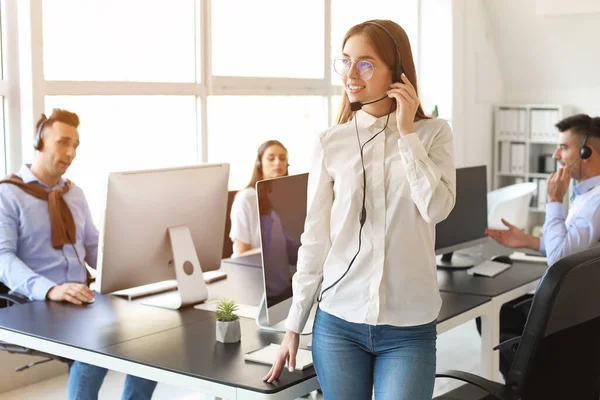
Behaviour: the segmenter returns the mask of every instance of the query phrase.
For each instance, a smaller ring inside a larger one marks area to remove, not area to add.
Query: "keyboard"
[[[540,254],[540,255],[529,254],[522,252],[521,252],[516,251],[511,254],[510,253],[510,258],[515,261],[529,262],[534,263],[547,264],[547,258],[544,256]]]
[[[487,260],[473,267],[468,269],[467,272],[469,275],[480,276],[493,277],[499,274],[507,269],[511,267],[511,265],[506,263],[497,262],[495,261]]]
[[[133,300],[142,297],[175,290],[177,289],[177,283],[176,279],[169,280],[158,282],[137,287],[122,290],[111,293],[113,295],[128,298],[126,299]],[[219,271],[208,271],[203,273],[203,276],[205,283],[211,283],[226,278],[227,275],[223,272]]]

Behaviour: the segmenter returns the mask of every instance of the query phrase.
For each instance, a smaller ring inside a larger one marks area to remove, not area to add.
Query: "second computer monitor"
[[[187,227],[195,251],[203,272],[220,268],[223,243],[229,172],[229,164],[205,164],[188,167],[111,173],[108,179],[105,218],[101,231],[98,260],[98,287],[102,294],[176,278],[170,233],[170,228]]]
[[[456,169],[456,203],[448,218],[436,225],[436,237],[435,250],[438,255],[438,268],[467,268],[474,265],[473,260],[469,257],[453,255],[454,251],[470,247],[488,241],[485,232],[487,225],[487,177],[486,166],[478,166],[474,167]]]
[[[301,236],[303,232],[306,215],[308,173],[257,182],[256,186],[259,212],[259,219],[264,278],[267,315],[267,323],[272,326],[284,320],[287,316],[292,300],[292,277],[295,272]]]

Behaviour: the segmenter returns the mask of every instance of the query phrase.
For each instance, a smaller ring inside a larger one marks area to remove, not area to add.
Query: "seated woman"
[[[270,140],[259,146],[252,177],[246,188],[237,193],[232,205],[230,217],[231,219],[231,226],[230,237],[233,242],[233,257],[237,257],[242,255],[247,252],[260,247],[259,214],[257,207],[257,197],[255,188],[256,182],[288,175],[288,154],[287,149],[278,141],[274,140]]]

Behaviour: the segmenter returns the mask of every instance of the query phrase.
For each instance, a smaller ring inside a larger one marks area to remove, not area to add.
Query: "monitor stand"
[[[168,232],[172,249],[176,279],[178,290],[143,301],[142,304],[175,310],[184,307],[200,303],[208,298],[208,292],[194,245],[191,234],[187,226],[169,227]]]
[[[441,269],[465,269],[473,267],[475,264],[472,258],[468,256],[457,255],[451,252],[436,257],[437,267]]]
[[[266,297],[264,292],[258,307],[258,312],[256,318],[256,322],[259,328],[266,331],[273,331],[283,333],[287,332],[286,331],[285,323],[287,321],[284,319],[274,324],[270,323],[267,312],[267,308]],[[316,304],[311,310],[311,312],[306,324],[301,334],[304,335],[308,335],[312,334],[313,325],[316,312]]]

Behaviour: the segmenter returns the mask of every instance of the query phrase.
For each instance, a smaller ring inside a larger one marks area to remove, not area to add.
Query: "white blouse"
[[[392,112],[387,128],[364,148],[364,160],[366,172],[366,204],[367,216],[362,235],[362,249],[347,275],[336,285],[324,293],[320,306],[326,312],[350,322],[374,325],[414,326],[429,323],[437,318],[441,305],[437,281],[435,251],[435,225],[447,217],[455,204],[455,170],[452,132],[448,124],[439,118],[415,122],[415,132],[401,138]],[[320,134],[313,147],[310,163],[306,222],[298,257],[297,272],[293,278],[293,303],[286,321],[286,328],[295,332],[301,332],[319,293],[341,277],[358,249],[359,217],[362,203],[363,187],[362,170],[354,119],[345,124],[332,127]],[[376,118],[361,110],[356,114],[360,139],[362,145],[384,127],[387,116]]]
[[[250,244],[252,249],[260,247],[259,213],[258,211],[256,190],[253,188],[245,188],[237,193],[233,201],[230,215],[231,221],[231,229],[229,235],[232,241],[237,240]],[[239,256],[235,251],[235,245],[233,251],[233,257]]]

